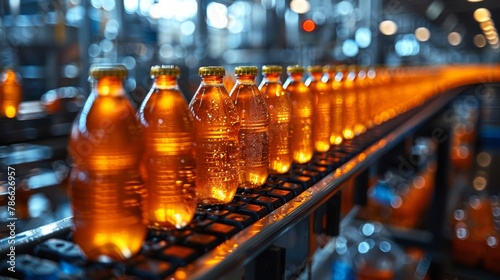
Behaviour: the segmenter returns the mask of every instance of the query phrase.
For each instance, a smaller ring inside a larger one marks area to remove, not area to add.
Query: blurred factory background
[[[128,68],[127,89],[135,104],[140,104],[151,87],[150,66],[158,64],[176,64],[182,71],[179,84],[188,102],[200,84],[198,73],[199,66],[220,65],[225,66],[230,84],[234,67],[241,65],[280,65],[351,64],[394,67],[488,63],[500,63],[500,40],[495,25],[500,23],[500,0],[196,0],[0,0],[0,69],[11,68],[17,73],[22,87],[22,101],[14,118],[0,117],[0,239],[8,235],[3,223],[7,220],[7,166],[15,166],[17,183],[16,202],[18,232],[43,226],[72,215],[67,195],[67,174],[71,163],[67,156],[68,135],[72,123],[89,93],[88,73],[89,65],[97,63],[122,63]],[[476,98],[472,109],[463,104],[455,105],[456,114],[462,122],[454,125],[450,160],[464,164],[459,168],[453,165],[457,174],[472,176],[466,179],[457,176],[467,190],[482,191],[487,188],[498,192],[500,175],[495,173],[500,163],[500,103],[498,84],[488,84],[483,84],[465,93]],[[472,141],[464,143],[459,142],[477,131],[470,118],[477,122],[479,145]],[[448,203],[447,212],[452,212],[457,203]],[[475,148],[479,167],[474,167]],[[454,202],[459,201],[460,191],[456,191]],[[413,139],[409,138],[404,144],[408,146]]]
[[[199,66],[216,64],[226,66],[229,70],[236,65],[289,64],[299,63],[306,65],[340,62],[356,63],[363,65],[417,65],[455,63],[496,62],[500,45],[494,24],[500,7],[499,1],[435,0],[414,1],[410,0],[288,0],[284,1],[268,0],[247,1],[171,0],[7,0],[0,3],[1,23],[0,28],[1,66],[13,65],[23,79],[23,101],[39,100],[49,90],[71,86],[80,87],[87,93],[87,69],[91,63],[112,62],[125,64],[130,73],[127,85],[133,93],[134,101],[140,101],[150,84],[149,67],[154,64],[178,64],[183,71],[180,83],[189,99],[198,84],[196,70]],[[488,8],[489,14],[475,12],[479,8]]]

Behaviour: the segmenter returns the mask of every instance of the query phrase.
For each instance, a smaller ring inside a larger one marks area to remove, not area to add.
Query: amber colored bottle
[[[375,67],[370,67],[367,71],[367,92],[366,90],[367,98],[367,115],[368,119],[367,122],[367,129],[371,128],[375,125],[374,122],[376,111],[375,107],[377,106],[377,101],[376,97],[378,93],[379,89],[377,78],[377,73]]]
[[[309,76],[306,80],[305,84],[310,90],[313,96],[313,106],[314,106],[312,122],[313,134],[313,140],[315,151],[322,153],[326,152],[330,149],[330,145],[331,115],[332,100],[331,91],[328,91],[328,85],[322,81],[323,71],[322,66],[317,65],[308,67]]]
[[[238,112],[226,89],[223,84],[223,78],[225,74],[225,68],[217,66],[199,67],[199,75],[202,79],[201,83],[189,105],[194,122],[196,141],[196,156],[197,174],[196,183],[198,194],[198,204],[203,205],[210,205],[225,204],[231,202],[238,188],[239,180],[240,147],[238,137],[240,121]]]
[[[172,65],[152,66],[150,73],[154,81],[151,89],[141,105],[138,114],[139,119],[143,127],[144,143],[144,169],[147,175],[145,182],[147,193],[147,198],[144,209],[144,215],[148,224],[153,228],[172,229],[179,229],[188,225],[193,218],[197,207],[195,179],[196,166],[195,161],[194,144],[195,138],[193,120],[187,102],[178,85],[177,80],[180,75],[180,68]]]
[[[14,118],[18,112],[18,108],[22,98],[22,91],[21,82],[19,77],[13,69],[7,67],[2,73],[0,77],[0,116],[10,118]]]
[[[292,110],[290,97],[283,88],[280,78],[282,71],[282,67],[278,65],[264,65],[262,68],[263,79],[258,89],[263,93],[268,110],[270,119],[269,130],[269,174],[282,174],[288,172],[292,163],[292,158],[290,142],[290,126]]]
[[[269,165],[269,115],[264,96],[259,90],[256,84],[255,79],[259,69],[255,66],[240,66],[235,68],[236,82],[230,93],[231,98],[234,102],[240,118],[240,122],[239,139],[241,151],[239,178],[239,187],[244,188],[256,188],[261,186],[267,181]]]
[[[323,78],[325,83],[328,85],[332,92],[331,95],[331,114],[330,141],[330,145],[340,145],[343,141],[343,137],[342,133],[343,127],[343,119],[342,121],[343,113],[343,97],[342,93],[341,82],[343,78],[344,73],[343,69],[343,65],[336,66],[332,65],[325,65],[323,68],[324,74],[325,74]]]
[[[354,127],[354,131],[356,136],[362,134],[366,131],[368,120],[369,119],[368,114],[369,114],[367,104],[367,82],[368,84],[367,77],[367,72],[365,68],[361,68],[356,70],[355,88],[356,100],[356,113],[357,117],[356,119],[356,123]]]
[[[81,248],[89,260],[98,261],[119,261],[130,257],[139,251],[146,234],[146,226],[142,223],[141,200],[141,182],[138,176],[139,163],[142,152],[142,139],[141,126],[136,117],[136,111],[123,86],[123,81],[127,74],[126,67],[119,65],[91,66],[90,74],[92,83],[92,90],[83,107],[73,124],[69,141],[69,151],[74,163],[70,178],[70,196],[72,204],[74,231],[73,239]]]
[[[356,70],[355,66],[350,65],[345,73],[341,83],[342,83],[343,103],[343,130],[342,132],[344,139],[353,139],[355,135],[354,129],[357,122],[356,109],[356,95],[355,88]]]
[[[306,163],[310,161],[313,155],[314,151],[312,132],[313,102],[313,97],[309,89],[305,84],[303,80],[305,69],[303,66],[296,65],[292,66],[288,66],[287,69],[288,77],[284,85],[284,89],[288,91],[292,104],[291,138],[291,146],[293,161],[300,163]]]

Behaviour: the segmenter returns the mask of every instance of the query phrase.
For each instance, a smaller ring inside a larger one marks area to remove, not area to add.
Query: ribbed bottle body
[[[355,126],[357,122],[356,109],[356,93],[353,80],[355,78],[347,77],[342,83],[343,107],[342,113],[343,127],[342,133],[344,139],[353,139],[355,135]],[[349,76],[354,73],[349,73],[348,77]]]
[[[238,76],[236,83],[231,91],[230,95],[239,114],[240,120],[239,139],[241,150],[239,183],[241,188],[256,188],[261,186],[267,181],[269,166],[269,115],[264,97],[255,84],[255,77]]]
[[[269,114],[269,173],[274,174],[282,174],[288,172],[291,166],[293,160],[292,158],[290,142],[291,116],[291,101],[279,80],[277,75],[273,80],[264,79],[259,87],[260,90],[264,95]]]
[[[197,187],[199,204],[204,205],[223,204],[231,202],[236,192],[239,182],[240,146],[238,136],[240,125],[238,113],[226,90],[222,84],[222,76],[219,83],[208,83],[202,82],[189,105],[190,110],[194,120],[196,144],[196,154],[197,174],[196,183]]]
[[[74,163],[70,179],[71,184],[70,195],[72,205],[74,228],[74,240],[82,249],[89,260],[100,261],[119,261],[130,257],[139,251],[146,234],[146,227],[142,222],[142,215],[141,211],[143,186],[138,174],[139,160],[142,153],[142,135],[140,125],[135,115],[135,109],[121,87],[121,80],[113,78],[101,78],[97,83],[73,125],[69,141],[69,151]]]
[[[328,89],[327,84],[322,81],[321,82],[322,70],[319,66],[319,73],[311,73],[311,75],[305,83],[310,90],[313,97],[313,106],[314,108],[312,118],[313,136],[314,150],[321,153],[326,152],[330,149],[330,134],[332,118],[331,117],[332,98],[331,93]]]
[[[195,180],[196,176],[194,123],[186,101],[178,87],[174,77],[157,77],[151,90],[141,105],[138,116],[143,127],[145,148],[144,152],[143,169],[147,175],[146,180],[147,198],[144,210],[146,219],[150,227],[168,229],[179,229],[187,226],[194,216],[197,204]]]
[[[289,77],[283,87],[289,92],[292,105],[291,137],[291,146],[293,161],[299,163],[306,163],[310,161],[314,153],[313,132],[312,126],[313,108],[313,98],[309,88],[307,88],[302,80],[300,74],[300,77],[293,78]]]

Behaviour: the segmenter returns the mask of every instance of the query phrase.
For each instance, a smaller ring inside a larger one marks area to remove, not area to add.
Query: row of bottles
[[[148,226],[163,229],[179,229],[190,223],[198,205],[217,205],[231,202],[238,188],[256,188],[265,183],[269,173],[287,173],[292,163],[308,163],[315,152],[324,152],[357,135],[420,104],[441,90],[433,81],[435,77],[420,69],[395,74],[393,70],[360,68],[356,66],[309,66],[309,78],[304,81],[305,68],[297,65],[287,67],[288,79],[281,85],[282,66],[264,66],[262,84],[256,85],[257,67],[244,65],[235,69],[236,83],[229,93],[224,84],[225,68],[217,66],[199,68],[201,82],[189,105],[177,84],[180,71],[177,66],[156,66],[150,69],[154,84],[137,113],[125,91],[123,82],[127,74],[125,66],[93,66],[90,71],[92,90],[70,133],[69,152],[75,162],[70,177],[75,239],[90,260],[124,260],[139,251]],[[402,88],[408,84],[420,90],[419,96]]]

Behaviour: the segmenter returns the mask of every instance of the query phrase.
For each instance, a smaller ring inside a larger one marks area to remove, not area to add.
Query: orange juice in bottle
[[[312,95],[308,87],[304,84],[303,77],[305,70],[303,66],[296,65],[287,67],[288,78],[285,82],[284,87],[288,92],[292,103],[291,140],[291,147],[293,160],[298,163],[306,163],[310,161],[314,152],[314,147],[312,133],[313,101]]]
[[[323,79],[331,91],[331,117],[330,140],[330,145],[340,145],[343,141],[343,137],[342,133],[343,127],[343,122],[342,117],[343,113],[343,98],[341,86],[341,81],[343,78],[344,72],[342,69],[345,67],[342,65],[337,66],[331,65],[324,65],[323,70],[325,75]]]
[[[355,90],[356,98],[356,116],[357,114],[356,123],[354,129],[355,135],[359,135],[365,132],[369,117],[368,118],[367,97],[367,73],[365,68],[361,68],[357,70],[356,77]]]
[[[269,128],[269,174],[282,174],[288,172],[292,163],[292,157],[290,144],[290,129],[291,115],[292,111],[290,97],[283,88],[280,78],[282,71],[282,67],[278,65],[264,65],[262,68],[263,79],[258,89],[263,93],[269,114],[270,121]]]
[[[331,116],[332,98],[331,94],[332,92],[328,90],[330,85],[322,81],[323,71],[322,66],[318,65],[313,66],[309,66],[307,71],[311,74],[306,80],[305,84],[310,90],[313,96],[313,106],[314,106],[312,123],[313,125],[313,140],[315,151],[320,152],[327,152],[330,148],[330,142]]]
[[[231,98],[234,102],[240,118],[240,124],[239,137],[241,151],[240,164],[239,183],[241,188],[256,188],[263,185],[267,181],[269,165],[269,115],[264,96],[259,90],[256,84],[255,80],[258,70],[256,66],[240,66],[235,68],[236,82],[230,93]]]
[[[141,183],[138,177],[138,168],[143,145],[140,124],[136,117],[136,111],[123,86],[127,72],[125,67],[120,65],[91,66],[90,74],[92,83],[92,90],[81,111],[76,118],[71,130],[69,142],[69,152],[72,157],[74,164],[70,177],[71,186],[70,191],[73,215],[74,240],[81,248],[89,260],[98,261],[118,261],[131,257],[139,251],[146,234],[146,226],[142,223],[141,200]]]
[[[194,121],[196,145],[196,158],[197,174],[196,183],[198,194],[198,204],[203,205],[210,205],[225,204],[231,202],[236,192],[239,182],[240,147],[238,136],[240,125],[240,120],[238,112],[226,89],[223,84],[223,78],[225,74],[224,67],[217,66],[199,67],[199,75],[202,79],[201,83],[191,101],[189,107]]]
[[[390,69],[383,67],[378,67],[377,71],[377,75],[376,82],[377,80],[378,89],[377,93],[375,97],[378,101],[374,107],[375,112],[376,111],[374,119],[374,124],[377,125],[387,121],[389,118],[389,113],[388,113],[391,101],[391,98],[393,90],[393,86],[391,74]]]
[[[343,114],[342,118],[343,122],[343,130],[342,132],[344,139],[353,139],[355,135],[354,129],[357,122],[356,109],[356,95],[355,88],[356,70],[356,66],[350,65],[344,73],[345,76],[342,80],[343,106]]]
[[[10,118],[14,118],[18,112],[18,108],[22,98],[22,90],[20,78],[12,68],[6,68],[2,73],[0,77],[0,116]]]
[[[143,127],[144,139],[144,168],[146,175],[145,185],[147,193],[147,197],[144,209],[144,215],[149,226],[154,228],[171,229],[177,229],[185,227],[193,218],[197,207],[195,179],[195,163],[194,144],[195,138],[193,120],[187,102],[178,85],[177,80],[180,75],[180,68],[172,65],[152,66],[150,73],[154,81],[150,91],[140,106],[138,117]]]
[[[366,97],[367,115],[367,120],[366,124],[367,128],[372,128],[374,125],[374,120],[376,113],[376,108],[377,104],[376,97],[379,89],[376,78],[377,78],[377,74],[374,67],[369,67],[366,74],[367,82],[367,87],[366,91],[367,99]]]

